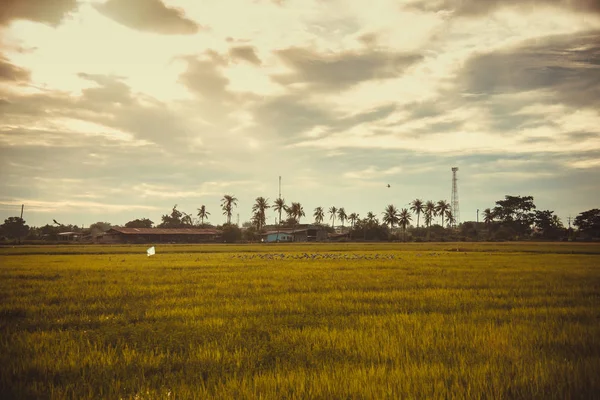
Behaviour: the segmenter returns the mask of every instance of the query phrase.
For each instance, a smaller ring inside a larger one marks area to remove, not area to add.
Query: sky
[[[233,221],[248,221],[255,197],[278,198],[278,176],[282,176],[282,198],[302,204],[309,222],[315,207],[344,207],[348,214],[382,213],[387,203],[403,209],[414,199],[451,201],[452,167],[458,167],[459,221],[474,221],[479,211],[492,206],[506,195],[532,195],[538,208],[553,210],[563,220],[600,205],[600,3],[596,0],[147,0],[4,0],[0,6],[0,219],[18,216],[24,203],[24,219],[34,227],[57,221],[85,226],[101,220],[120,225],[137,218],[149,218],[156,223],[177,204],[179,210],[195,215],[202,204],[211,213],[209,223],[224,223],[220,202],[225,193],[239,198]],[[275,212],[270,210],[267,223],[275,223]]]

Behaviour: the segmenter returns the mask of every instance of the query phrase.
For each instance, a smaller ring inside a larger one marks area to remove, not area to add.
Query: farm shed
[[[289,242],[326,241],[327,239],[327,232],[324,227],[312,225],[299,225],[295,228],[281,228],[278,230],[274,227],[270,226],[268,231],[261,235],[265,242]]]
[[[111,228],[99,241],[105,243],[189,243],[212,242],[220,240],[222,232],[215,229],[182,228],[176,229],[146,228]]]

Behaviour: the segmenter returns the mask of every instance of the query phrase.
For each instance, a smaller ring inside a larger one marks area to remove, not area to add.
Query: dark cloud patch
[[[536,7],[548,5],[562,7],[581,12],[591,12],[600,13],[600,1],[596,0],[498,0],[443,0],[439,1],[424,0],[410,3],[407,7],[431,12],[444,11],[452,12],[456,15],[463,16],[476,16],[489,13],[497,9],[504,7],[527,7],[535,10]]]
[[[84,79],[92,81],[98,84],[98,87],[94,88],[87,88],[82,91],[84,97],[92,102],[105,103],[120,103],[131,104],[134,100],[132,96],[130,88],[118,77],[80,73],[79,76]]]
[[[0,97],[6,96],[7,103],[0,107],[0,118],[8,124],[16,126],[26,126],[33,118],[41,123],[59,118],[66,118],[87,121],[129,133],[137,140],[142,140],[156,144],[166,151],[179,151],[197,132],[188,127],[188,122],[170,110],[168,106],[158,101],[144,97],[142,102],[140,96],[132,93],[129,87],[117,77],[97,75],[79,74],[83,78],[94,81],[98,86],[93,88],[84,89],[81,96],[73,96],[65,93],[53,92],[19,95],[0,92]],[[60,132],[60,127],[56,127],[56,132]]]
[[[22,81],[29,81],[30,77],[30,72],[27,70],[13,64],[6,58],[0,53],[0,81],[11,81],[15,82]]]
[[[274,80],[284,85],[295,84],[307,84],[311,89],[340,90],[364,81],[397,77],[401,75],[405,68],[422,59],[421,55],[378,51],[358,52],[347,52],[327,54],[318,53],[305,48],[294,47],[275,52],[280,59],[294,71],[292,73],[272,76]]]
[[[475,56],[467,64],[462,73],[461,83],[465,92],[479,94],[485,96],[535,90],[548,90],[553,94],[554,100],[577,106],[585,106],[600,105],[600,30],[585,34],[556,36],[530,41],[514,49]]]
[[[109,0],[103,4],[94,6],[98,11],[107,17],[123,25],[136,30],[152,32],[162,34],[195,34],[202,28],[195,22],[187,18],[182,10],[176,8],[168,7],[160,0]]]
[[[600,138],[600,133],[594,132],[572,132],[568,134],[572,139],[579,141],[584,141],[590,139]]]
[[[0,3],[0,25],[7,24],[11,21],[20,19],[29,20],[46,24],[53,26],[57,26],[66,16],[77,8],[77,0],[2,0]]]
[[[375,46],[377,43],[377,35],[374,33],[366,33],[361,35],[357,38],[357,39],[366,46],[371,47]]]
[[[179,82],[185,86],[194,93],[207,100],[211,99],[223,101],[231,98],[231,94],[227,90],[229,80],[222,74],[221,67],[227,65],[227,60],[218,54],[213,52],[205,53],[203,58],[189,57],[183,58],[187,63],[187,69],[179,76]]]
[[[251,46],[238,46],[230,49],[228,54],[234,59],[243,60],[255,65],[260,65],[261,61],[257,55],[256,56],[255,48]]]

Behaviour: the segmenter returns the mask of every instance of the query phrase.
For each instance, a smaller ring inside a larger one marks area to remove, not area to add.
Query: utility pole
[[[479,223],[479,209],[477,209],[477,223]]]
[[[21,220],[23,218],[24,204],[22,204],[21,212],[20,216]]]

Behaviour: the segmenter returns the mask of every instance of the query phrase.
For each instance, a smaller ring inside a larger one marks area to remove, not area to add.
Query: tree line
[[[495,206],[483,210],[483,221],[468,221],[457,225],[449,203],[445,200],[435,201],[412,200],[408,208],[399,209],[393,204],[387,205],[381,214],[381,221],[374,212],[370,211],[362,219],[357,212],[347,212],[344,207],[333,206],[326,208],[319,206],[312,211],[313,223],[322,227],[332,233],[339,233],[349,240],[394,240],[413,241],[436,240],[517,240],[534,239],[555,240],[581,238],[586,239],[600,239],[600,209],[591,209],[576,216],[573,223],[577,230],[567,228],[553,211],[536,209],[533,196],[508,196],[495,202]],[[221,211],[226,220],[222,225],[214,225],[209,222],[212,213],[202,204],[194,215],[179,210],[175,204],[170,212],[161,216],[161,222],[155,227],[168,229],[179,228],[219,228],[230,241],[255,240],[268,228],[288,227],[293,229],[307,216],[301,202],[288,203],[282,198],[276,198],[271,205],[269,198],[257,197],[251,208],[252,214],[251,220],[243,223],[241,228],[231,222],[232,215],[238,204],[238,199],[233,195],[225,194],[220,201]],[[8,217],[0,227],[0,237],[3,241],[18,240],[56,240],[60,232],[77,232],[93,236],[106,231],[114,226],[107,222],[98,222],[85,229],[76,225],[65,225],[53,220],[54,224],[30,228],[20,217]],[[130,220],[123,226],[131,228],[151,228],[156,225],[148,218]],[[267,225],[267,213],[270,208],[277,215],[275,224]]]

